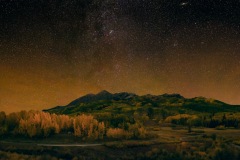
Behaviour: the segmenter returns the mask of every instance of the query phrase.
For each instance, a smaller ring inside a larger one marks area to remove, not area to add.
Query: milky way
[[[83,94],[94,93],[104,89],[113,92],[125,91],[140,94],[150,94],[179,93],[186,97],[204,96],[217,99],[234,104],[240,104],[240,2],[232,0],[227,1],[215,0],[182,0],[87,0],[60,1],[34,0],[0,0],[0,74],[0,110],[11,111],[48,108],[58,105],[64,105]]]

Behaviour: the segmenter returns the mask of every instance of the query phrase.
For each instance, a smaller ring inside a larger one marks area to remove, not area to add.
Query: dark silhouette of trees
[[[6,134],[7,130],[7,126],[6,125],[5,126],[6,116],[5,112],[0,112],[0,136]]]

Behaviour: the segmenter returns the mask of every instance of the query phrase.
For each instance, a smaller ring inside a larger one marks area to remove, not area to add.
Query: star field
[[[113,92],[125,91],[140,94],[152,94],[179,93],[186,97],[204,96],[217,99],[234,104],[240,104],[240,11],[240,2],[232,0],[227,1],[217,0],[148,0],[71,0],[56,1],[40,0],[0,0],[0,7],[0,96],[0,109],[8,112],[18,110],[41,109],[66,104],[70,101],[84,94],[97,92],[104,89]]]

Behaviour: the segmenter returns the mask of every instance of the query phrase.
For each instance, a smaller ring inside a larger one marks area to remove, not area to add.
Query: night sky
[[[59,105],[65,105],[71,101],[87,93],[96,93],[102,90],[107,90],[114,93],[124,91],[139,94],[151,94],[178,93],[186,97],[192,97],[201,96],[218,99],[233,104],[240,104],[240,1],[234,0],[109,0],[0,0],[0,109],[8,112],[33,109],[38,110],[49,108]]]

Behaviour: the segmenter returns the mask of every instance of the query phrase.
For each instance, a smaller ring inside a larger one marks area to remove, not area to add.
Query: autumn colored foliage
[[[95,140],[98,139],[102,139],[105,137],[113,138],[117,139],[122,138],[126,139],[133,138],[144,138],[146,134],[146,130],[139,124],[129,124],[127,129],[106,127],[105,122],[100,122],[91,115],[84,114],[75,116],[62,115],[52,114],[47,112],[35,111],[22,111],[17,113],[11,113],[7,116],[4,112],[0,112],[0,135],[4,135],[9,134],[26,136],[31,138],[38,137],[48,137],[54,134],[65,133],[72,134],[77,137],[84,139],[91,139]]]

